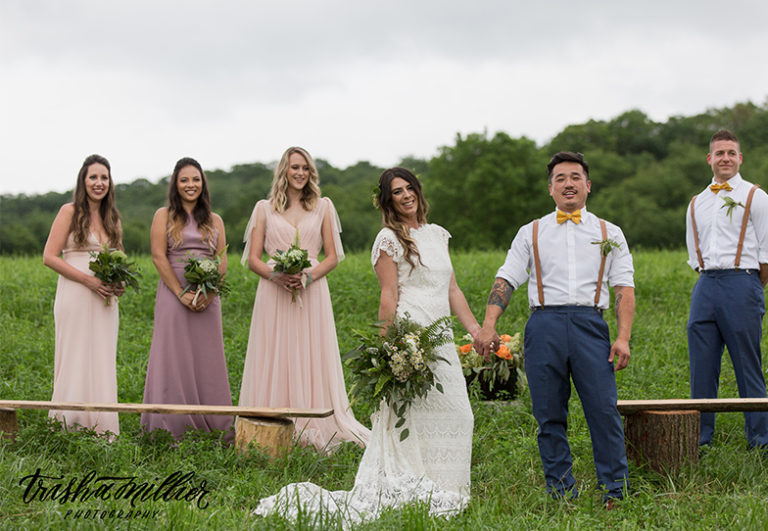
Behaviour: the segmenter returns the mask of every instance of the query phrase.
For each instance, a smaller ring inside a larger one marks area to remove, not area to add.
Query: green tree
[[[424,180],[425,194],[431,205],[430,219],[448,229],[453,234],[453,247],[487,249],[507,246],[521,225],[548,212],[551,206],[547,195],[546,156],[537,149],[534,142],[525,138],[513,139],[500,131],[490,138],[485,134],[457,135],[455,146],[441,148],[441,153],[430,161],[428,176]]]

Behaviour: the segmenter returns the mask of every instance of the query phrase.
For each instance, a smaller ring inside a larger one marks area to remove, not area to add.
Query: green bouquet
[[[442,393],[443,389],[429,365],[439,361],[449,362],[435,352],[438,347],[452,341],[450,316],[442,318],[425,327],[418,325],[406,314],[404,318],[397,318],[384,335],[380,335],[381,323],[375,323],[368,332],[354,331],[355,336],[361,341],[358,346],[344,355],[343,359],[354,375],[356,382],[349,391],[351,403],[362,400],[373,404],[376,412],[385,401],[393,410],[398,419],[395,428],[402,428],[409,407],[416,398],[424,398],[433,387]],[[400,434],[401,441],[409,436],[407,427]]]
[[[193,290],[196,292],[192,302],[193,306],[197,301],[198,296],[202,293],[207,298],[209,291],[220,296],[226,296],[230,291],[230,287],[223,274],[220,273],[219,268],[222,261],[221,255],[226,251],[226,247],[211,258],[196,256],[188,252],[186,256],[186,264],[184,268],[184,277],[189,283],[183,290],[179,296],[180,297],[185,293]]]
[[[300,248],[299,234],[296,228],[295,241],[286,251],[278,250],[271,258],[275,263],[273,271],[277,273],[294,274],[300,273],[306,268],[310,267],[311,263],[308,258],[308,250]],[[292,289],[292,302],[296,302],[297,298],[297,289]],[[301,300],[299,296],[299,302],[301,306]]]
[[[128,260],[127,256],[123,251],[116,249],[110,249],[105,242],[102,249],[99,253],[91,252],[89,254],[94,260],[90,262],[89,269],[94,272],[94,276],[106,284],[114,286],[123,284],[132,287],[135,291],[139,292],[139,281],[142,277],[140,270],[134,262]],[[110,305],[111,297],[108,297],[105,301],[105,305]]]

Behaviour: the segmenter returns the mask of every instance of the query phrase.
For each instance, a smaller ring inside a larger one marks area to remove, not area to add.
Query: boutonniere
[[[744,207],[744,205],[740,202],[735,201],[735,200],[728,196],[722,198],[725,204],[720,207],[723,208],[727,208],[726,212],[732,222],[732,216],[734,208],[738,206]]]
[[[590,243],[600,246],[600,251],[602,256],[607,256],[615,248],[620,248],[621,244],[611,239],[605,239],[598,241],[593,241]]]

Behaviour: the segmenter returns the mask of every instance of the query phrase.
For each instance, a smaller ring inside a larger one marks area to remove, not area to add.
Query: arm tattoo
[[[615,295],[615,312],[618,320],[619,316],[620,311],[619,311],[621,300],[622,302],[623,295],[620,293]]]
[[[490,292],[487,305],[497,305],[504,311],[508,305],[514,288],[505,280],[497,277]]]

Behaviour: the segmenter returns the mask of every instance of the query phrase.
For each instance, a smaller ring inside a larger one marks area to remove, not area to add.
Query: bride
[[[382,510],[417,501],[427,503],[431,515],[452,516],[464,509],[469,501],[473,417],[460,364],[453,342],[438,347],[437,353],[451,363],[437,362],[432,369],[444,392],[433,389],[424,399],[416,399],[408,411],[405,426],[411,434],[401,442],[395,414],[385,403],[373,417],[371,437],[363,456],[351,491],[328,491],[311,483],[297,483],[286,486],[275,495],[261,500],[254,513],[263,516],[276,513],[294,521],[298,514],[323,514],[324,520],[335,517],[348,524],[377,518]],[[474,339],[480,328],[456,282],[448,251],[449,233],[440,226],[426,223],[427,205],[418,179],[408,170],[396,167],[384,171],[380,177],[377,203],[382,215],[384,228],[378,234],[373,245],[371,259],[381,287],[379,318],[387,327],[396,318],[409,314],[410,319],[424,326],[453,312]]]

